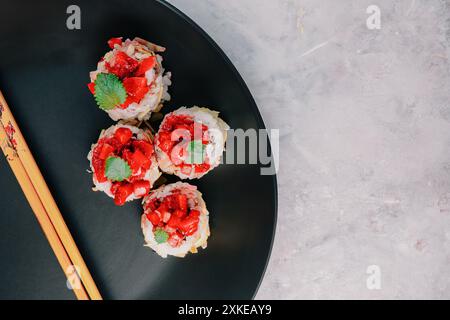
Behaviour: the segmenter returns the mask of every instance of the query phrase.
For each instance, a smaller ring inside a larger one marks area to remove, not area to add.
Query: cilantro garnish
[[[115,74],[99,73],[95,81],[95,99],[99,107],[104,110],[109,110],[113,109],[117,106],[125,102],[127,95],[126,91],[122,83],[118,77]]]
[[[185,158],[185,163],[190,164],[201,164],[203,163],[205,146],[203,144],[201,140],[192,140],[194,141],[190,141],[187,147],[187,151],[188,153],[186,160]]]
[[[169,236],[169,235],[167,232],[160,228],[157,228],[154,233],[155,241],[159,244],[164,243],[168,240]]]
[[[105,171],[105,176],[109,179],[113,181],[122,181],[130,177],[132,173],[132,171],[130,167],[127,162],[120,158],[116,157],[110,157],[106,160]]]

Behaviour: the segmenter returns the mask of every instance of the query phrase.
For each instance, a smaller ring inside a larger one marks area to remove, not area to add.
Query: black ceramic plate
[[[162,111],[167,112],[183,105],[214,106],[232,128],[265,128],[252,97],[238,73],[217,45],[191,20],[166,3],[157,1],[12,1],[2,1],[0,25],[0,87],[9,103],[100,290],[106,299],[189,299],[253,298],[262,278],[270,254],[276,219],[276,176],[260,176],[260,165],[222,165],[198,181],[193,181],[203,193],[211,216],[211,234],[207,249],[183,259],[171,257],[164,260],[143,245],[140,223],[141,208],[138,201],[119,208],[106,195],[92,192],[91,176],[85,172],[88,167],[86,155],[101,130],[113,123],[106,114],[98,109],[86,86],[89,71],[94,69],[99,58],[108,48],[106,42],[111,36],[142,37],[167,47],[164,66],[173,73],[172,100]],[[0,283],[0,298],[50,298],[73,299],[74,295],[66,287],[64,276],[13,176],[5,159],[0,157]],[[81,7],[81,30],[69,31],[66,27],[66,8],[74,2]]]

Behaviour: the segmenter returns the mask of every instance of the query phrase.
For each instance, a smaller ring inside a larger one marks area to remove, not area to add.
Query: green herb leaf
[[[130,177],[132,173],[132,171],[128,163],[122,159],[117,157],[109,157],[106,161],[105,172],[105,176],[109,179],[113,181],[122,181]]]
[[[168,238],[169,238],[169,234],[167,232],[160,228],[157,228],[154,233],[155,241],[159,244],[167,242]]]
[[[99,107],[104,110],[109,110],[113,109],[117,106],[125,102],[127,95],[126,91],[122,83],[118,77],[115,74],[99,73],[95,81],[95,99]]]
[[[202,142],[201,140],[192,140],[194,141],[190,141],[187,147],[188,156],[185,160],[185,163],[190,164],[203,164],[205,146]]]

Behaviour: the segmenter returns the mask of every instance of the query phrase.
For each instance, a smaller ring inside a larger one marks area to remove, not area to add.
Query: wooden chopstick
[[[2,150],[12,170],[18,181],[20,186],[36,217],[59,263],[65,273],[68,271],[72,263],[53,226],[23,166],[13,146],[9,140],[6,132],[3,126],[0,124],[0,142]],[[79,300],[90,300],[83,286],[77,287],[74,286],[74,293]]]
[[[74,266],[78,267],[80,272],[79,276],[89,296],[93,300],[102,300],[101,295],[86,265],[64,220],[38,167],[19,128],[3,95],[0,90],[0,122],[6,134],[9,139],[9,143],[14,147],[17,157],[20,161],[44,208],[47,213],[49,219]]]

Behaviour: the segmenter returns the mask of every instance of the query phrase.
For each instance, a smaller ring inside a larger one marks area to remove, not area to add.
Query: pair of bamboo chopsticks
[[[74,293],[79,300],[101,300],[102,298],[88,269],[53,198],[47,185],[9,108],[0,90],[0,142],[2,150],[6,157],[29,203],[63,270],[70,280],[74,275],[79,277],[80,285],[73,286]]]

